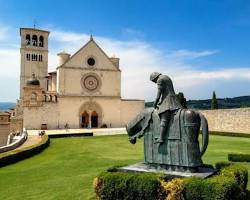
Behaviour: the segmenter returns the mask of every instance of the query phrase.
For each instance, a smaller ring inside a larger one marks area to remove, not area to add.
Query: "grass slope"
[[[99,173],[109,167],[116,165],[131,163],[135,163],[143,159],[143,154],[142,141],[132,146],[128,141],[126,135],[120,136],[85,137],[75,138],[69,138],[51,139],[51,143],[49,147],[40,154],[15,164],[0,168],[0,199],[11,200],[16,200],[43,199],[47,200],[62,199],[88,199],[93,198],[94,194],[92,187],[93,178]],[[204,162],[213,164],[219,161],[227,161],[227,153],[250,153],[250,138],[243,138],[219,136],[211,136],[208,150],[203,158]],[[244,165],[250,170],[250,164],[242,163]],[[250,185],[247,186],[250,190]]]

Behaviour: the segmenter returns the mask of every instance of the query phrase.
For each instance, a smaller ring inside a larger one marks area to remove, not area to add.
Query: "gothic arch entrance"
[[[80,124],[80,128],[97,128],[101,126],[102,122],[102,110],[100,106],[95,102],[91,102],[93,101],[89,102],[88,102],[82,105],[79,111]]]
[[[89,115],[86,110],[85,110],[81,117],[81,128],[87,128],[89,124]]]
[[[93,128],[97,128],[98,126],[98,115],[96,111],[93,111],[91,114],[91,127]]]

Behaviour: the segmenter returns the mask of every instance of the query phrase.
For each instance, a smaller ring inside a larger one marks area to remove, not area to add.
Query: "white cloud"
[[[120,58],[120,67],[122,71],[122,98],[137,98],[149,100],[153,100],[156,92],[156,85],[149,81],[149,76],[151,72],[158,71],[168,75],[172,78],[176,91],[182,91],[188,99],[196,99],[209,98],[213,90],[219,91],[219,96],[228,96],[249,95],[247,84],[250,84],[250,68],[237,68],[214,70],[198,70],[193,66],[188,61],[198,58],[209,56],[219,53],[219,50],[207,50],[197,51],[185,49],[174,50],[168,49],[161,50],[156,48],[151,44],[145,41],[132,40],[124,41],[103,37],[97,36],[93,38],[103,49],[110,56],[114,55]],[[57,53],[63,50],[69,53],[73,54],[87,42],[89,38],[89,34],[65,31],[58,29],[51,29],[49,44],[49,70],[55,70],[57,63]],[[2,69],[0,73],[1,80],[7,77],[12,80],[9,84],[15,84],[15,89],[10,92],[18,94],[19,87],[18,82],[20,64],[19,53],[19,49],[14,47],[7,48],[0,46],[0,61]],[[14,46],[18,46],[18,42],[5,41]],[[17,82],[13,82],[13,78],[16,78]],[[3,92],[1,95],[8,95]],[[226,88],[230,85],[230,89]],[[2,92],[4,88],[0,88]],[[4,98],[0,98],[1,102]],[[162,52],[168,52],[167,54]]]
[[[64,42],[68,43],[67,42],[71,43],[74,42],[74,43],[80,41],[86,40],[89,37],[86,34],[82,33],[77,33],[58,30],[55,30],[51,32],[50,37],[52,40],[60,42]]]
[[[183,59],[194,59],[202,57],[210,56],[216,54],[220,52],[219,50],[208,50],[198,51],[194,51],[183,49],[179,49],[181,50],[177,50],[170,52],[171,53],[167,56],[174,58]]]
[[[124,28],[122,31],[122,32],[125,37],[140,38],[140,39],[145,37],[145,34],[141,31],[129,28]]]
[[[0,24],[0,41],[2,41],[8,38],[8,30],[10,30],[6,27],[2,27]]]

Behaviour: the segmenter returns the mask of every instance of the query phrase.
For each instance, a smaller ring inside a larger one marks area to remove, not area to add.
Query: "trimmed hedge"
[[[206,179],[196,178],[179,178],[169,179],[166,175],[160,174],[142,173],[120,172],[114,170],[101,173],[94,181],[94,188],[98,199],[105,200],[116,200],[127,199],[125,200],[133,199],[137,200],[141,199],[148,200],[190,200],[242,200],[246,198],[246,189],[248,178],[248,172],[246,168],[229,163],[224,168],[222,163],[218,165],[221,169],[218,174]]]
[[[246,189],[248,178],[248,170],[243,167],[236,165],[232,165],[224,168],[222,168],[219,174],[210,178],[206,179],[190,178],[185,180],[185,186],[184,199],[191,200],[199,199],[206,200],[244,200],[246,197]]]
[[[5,165],[11,164],[32,156],[42,151],[47,147],[49,146],[49,142],[50,142],[48,135],[43,135],[42,138],[42,140],[37,144],[27,147],[14,150],[6,152],[0,154],[0,167],[7,166]]]
[[[160,183],[154,174],[143,174],[119,172],[105,172],[107,173],[102,173],[99,177],[95,179],[94,184],[95,191],[99,199],[106,200],[132,200],[130,199],[137,200],[147,199],[154,200],[163,199],[165,198],[160,198],[158,189],[160,188]]]
[[[250,155],[248,154],[228,154],[228,159],[229,161],[238,162],[250,162]]]

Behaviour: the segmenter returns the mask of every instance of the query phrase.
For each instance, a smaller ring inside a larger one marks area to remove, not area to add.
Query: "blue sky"
[[[49,30],[51,32],[49,44],[49,69],[53,70],[56,66],[56,53],[63,50],[73,53],[87,41],[90,33],[94,35],[97,42],[110,56],[115,55],[121,58],[122,80],[122,97],[127,98],[142,98],[148,100],[154,100],[155,88],[148,80],[148,76],[152,71],[157,70],[169,75],[173,79],[176,92],[183,91],[187,99],[199,99],[210,98],[214,89],[219,97],[230,97],[250,94],[250,2],[246,0],[219,0],[189,0],[175,1],[171,0],[159,1],[133,1],[125,0],[117,1],[111,0],[103,1],[99,0],[71,1],[28,1],[0,0],[0,64],[1,69],[0,74],[1,81],[0,86],[0,101],[14,101],[18,98],[19,86],[19,49],[19,27],[32,27],[34,18],[37,22],[37,27]],[[145,89],[134,89],[136,84],[144,85]]]

